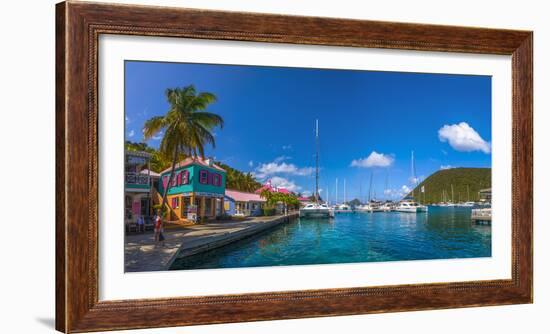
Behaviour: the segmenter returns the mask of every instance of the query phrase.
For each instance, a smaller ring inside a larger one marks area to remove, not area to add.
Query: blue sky
[[[215,94],[218,100],[208,110],[224,117],[226,127],[215,130],[216,148],[208,148],[207,154],[244,172],[253,172],[261,182],[271,178],[273,183],[304,193],[314,191],[315,119],[319,120],[320,142],[320,180],[321,196],[326,197],[327,188],[332,202],[335,194],[335,178],[339,179],[339,197],[342,201],[344,178],[347,185],[347,199],[368,197],[370,174],[374,175],[372,193],[376,192],[377,198],[398,198],[411,186],[411,151],[414,151],[417,178],[424,178],[441,168],[456,167],[491,167],[491,76],[481,76],[363,71],[197,64],[144,62],[127,61],[125,65],[125,93],[126,139],[137,142],[143,141],[141,128],[145,120],[156,115],[162,115],[169,109],[164,93],[167,88],[181,87],[193,84],[198,91],[207,91]],[[158,147],[160,140],[155,138],[148,141],[149,146]]]

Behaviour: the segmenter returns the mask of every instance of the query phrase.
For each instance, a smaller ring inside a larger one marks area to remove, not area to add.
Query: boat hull
[[[397,212],[414,213],[427,212],[427,208],[425,207],[421,207],[403,208],[399,208],[399,207],[394,210]]]
[[[330,218],[334,217],[334,213],[332,210],[324,209],[309,209],[305,210],[303,209],[301,210],[300,210],[299,214],[301,218]]]

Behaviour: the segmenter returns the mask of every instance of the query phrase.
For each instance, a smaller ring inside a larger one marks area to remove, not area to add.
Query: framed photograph
[[[533,39],[530,31],[460,27],[77,2],[57,4],[56,33],[56,329],[65,332],[111,330],[527,303],[533,301],[532,206],[532,167]]]

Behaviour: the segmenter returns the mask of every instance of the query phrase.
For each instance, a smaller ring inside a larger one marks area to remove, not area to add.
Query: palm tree
[[[164,190],[162,198],[161,211],[166,204],[166,197],[174,176],[175,167],[179,156],[184,155],[196,157],[199,155],[204,159],[204,150],[206,145],[210,144],[215,148],[215,138],[212,131],[216,126],[223,127],[223,120],[219,115],[206,111],[207,107],[216,100],[215,94],[204,92],[198,93],[192,84],[183,88],[167,89],[165,94],[170,105],[169,109],[164,116],[156,116],[146,121],[143,129],[144,139],[147,140],[158,134],[164,133],[159,149],[162,154],[173,157],[172,159],[171,170],[167,185]]]

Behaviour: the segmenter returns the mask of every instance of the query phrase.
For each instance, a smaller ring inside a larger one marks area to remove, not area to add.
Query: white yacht
[[[357,206],[356,210],[360,212],[383,212],[384,210],[378,203],[374,202],[370,202],[365,204]]]
[[[409,200],[405,200],[400,202],[399,203],[395,209],[395,211],[400,212],[416,213],[419,212],[427,212],[428,210],[427,206],[421,205],[419,203]]]
[[[334,210],[329,207],[327,203],[320,203],[319,198],[319,189],[318,185],[319,181],[319,148],[318,121],[317,119],[315,124],[316,148],[317,146],[316,155],[315,191],[315,202],[307,204],[299,210],[299,216],[303,218],[330,218],[334,217]]]
[[[301,218],[330,218],[334,217],[334,210],[330,208],[327,204],[309,203],[304,207],[300,209],[299,213]]]
[[[393,202],[385,202],[384,204],[380,206],[380,209],[385,212],[389,212],[394,210],[395,208],[395,206]]]
[[[344,204],[336,205],[334,208],[335,211],[338,212],[350,212],[352,211],[351,207],[347,204],[343,203]]]

